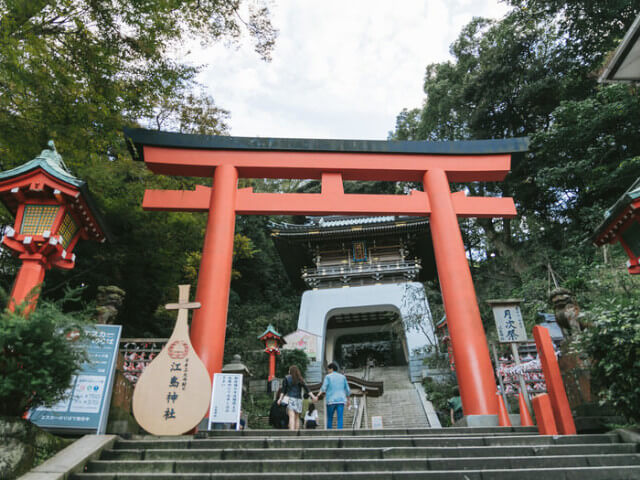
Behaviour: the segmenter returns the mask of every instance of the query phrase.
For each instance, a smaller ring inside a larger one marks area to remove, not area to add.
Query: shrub
[[[457,386],[457,383],[451,382],[438,382],[431,378],[428,377],[423,380],[423,385],[428,398],[432,403],[437,413],[442,426],[446,427],[451,426],[450,413],[450,409],[448,403],[449,399],[454,396],[454,391]]]
[[[84,351],[74,348],[73,342],[68,340],[66,334],[73,330],[84,337],[84,330],[74,317],[61,311],[57,305],[42,300],[27,319],[22,314],[6,311],[0,314],[0,415],[20,416],[30,409],[41,406],[49,406],[61,399],[69,386],[72,375],[76,373],[85,357]]]
[[[631,421],[640,421],[640,356],[640,301],[633,298],[617,298],[599,305],[593,306],[591,312],[592,325],[579,335],[575,346],[590,357],[592,378],[593,382],[599,391],[600,402],[611,406]]]

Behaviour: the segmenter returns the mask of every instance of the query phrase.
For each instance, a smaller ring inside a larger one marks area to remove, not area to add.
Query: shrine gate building
[[[287,348],[300,348],[306,351],[312,361],[307,370],[307,381],[321,382],[323,366],[334,360],[343,368],[361,368],[370,360],[377,366],[408,365],[411,381],[420,381],[424,355],[436,345],[429,305],[421,281],[435,279],[435,264],[426,217],[351,217],[329,216],[325,217],[307,217],[304,224],[281,223],[272,225],[271,234],[292,284],[303,292],[298,321],[298,330],[287,336]]]

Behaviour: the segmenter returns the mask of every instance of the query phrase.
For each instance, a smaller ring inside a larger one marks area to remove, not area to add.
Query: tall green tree
[[[615,171],[633,181],[634,163],[625,160],[624,169],[616,164],[625,159],[611,153],[594,163],[595,152],[603,153],[602,145],[627,135],[617,148],[622,157],[634,157],[635,143],[628,134],[634,129],[633,94],[628,89],[599,94],[595,73],[608,52],[630,24],[640,8],[625,2],[612,2],[606,6],[592,2],[559,2],[513,1],[514,9],[500,21],[475,18],[467,25],[451,47],[453,61],[429,65],[426,70],[424,85],[426,98],[422,108],[402,111],[399,115],[391,138],[435,140],[491,138],[531,136],[533,140],[529,156],[514,159],[511,173],[504,182],[493,184],[479,183],[465,186],[473,195],[501,195],[514,197],[521,216],[516,221],[478,220],[467,225],[487,236],[486,255],[508,256],[513,270],[522,273],[530,262],[530,255],[515,247],[533,239],[546,228],[539,222],[553,222],[555,226],[564,225],[560,231],[547,232],[565,240],[562,245],[575,240],[566,237],[568,211],[572,206],[588,204],[598,197],[601,205],[611,201],[624,190],[623,183],[607,182],[603,174]],[[572,131],[583,143],[572,155],[580,155],[587,150],[594,152],[590,162],[558,162],[569,148],[578,146]],[[568,122],[570,110],[576,116],[579,109],[582,113],[579,124]],[[604,135],[598,138],[598,129],[610,121]],[[610,108],[604,106],[613,95],[618,97]],[[572,219],[581,220],[580,210],[573,210]],[[584,189],[589,175],[595,183]],[[597,113],[600,107],[608,109],[608,113]],[[562,176],[562,181],[554,183],[554,176]],[[625,118],[629,128],[620,128]]]
[[[607,264],[588,239],[605,211],[640,175],[640,98],[636,86],[624,85],[602,86],[597,83],[597,73],[640,11],[639,4],[623,0],[607,2],[556,0],[508,0],[514,8],[501,20],[472,19],[451,47],[452,61],[427,66],[424,83],[425,99],[423,107],[403,110],[398,116],[392,138],[418,140],[451,140],[529,136],[531,140],[529,154],[513,159],[512,170],[504,182],[493,184],[477,183],[465,186],[471,194],[513,196],[520,216],[511,221],[477,219],[461,223],[483,314],[490,337],[492,314],[484,300],[497,297],[524,297],[525,318],[533,323],[537,311],[548,309],[547,297],[556,282],[573,290],[586,310],[592,309],[596,328],[615,326],[604,343],[596,329],[586,333],[583,347],[592,354],[595,376],[603,385],[603,398],[631,418],[629,407],[637,397],[636,387],[621,387],[638,347],[626,338],[632,330],[633,316],[627,305],[637,283],[628,278],[621,249],[611,252]]]
[[[177,53],[185,50],[188,43],[198,39],[204,44],[224,39],[237,40],[244,31],[254,39],[257,52],[268,60],[277,33],[270,24],[268,9],[263,2],[204,0],[181,0],[165,2],[135,2],[116,0],[97,2],[86,0],[1,0],[0,5],[0,150],[5,168],[33,155],[35,148],[53,137],[72,165],[80,163],[89,155],[114,156],[123,154],[121,126],[138,122],[153,125],[168,112],[174,112],[175,122],[181,129],[209,133],[221,133],[226,129],[211,97],[192,93],[198,67],[182,61]],[[205,113],[194,128],[193,114]]]
[[[49,271],[43,295],[56,298],[67,285],[87,284],[86,294],[90,299],[98,285],[115,284],[125,289],[127,294],[120,321],[125,324],[125,335],[165,335],[171,321],[158,307],[176,296],[175,286],[190,279],[185,267],[194,253],[200,250],[207,216],[182,213],[146,213],[140,208],[145,188],[186,189],[208,180],[154,176],[142,164],[131,161],[122,133],[123,127],[136,125],[186,133],[227,134],[229,113],[217,106],[213,98],[194,80],[201,66],[189,63],[180,56],[192,44],[222,41],[239,42],[243,36],[252,39],[259,57],[269,60],[277,32],[271,24],[266,1],[176,0],[162,2],[66,0],[0,0],[0,160],[3,170],[14,167],[36,156],[49,139],[54,139],[72,173],[87,181],[115,241],[104,246],[82,241],[77,247],[77,267],[69,272]],[[8,289],[13,279],[12,269],[3,269],[2,281]],[[7,212],[1,213],[4,224],[12,222]]]

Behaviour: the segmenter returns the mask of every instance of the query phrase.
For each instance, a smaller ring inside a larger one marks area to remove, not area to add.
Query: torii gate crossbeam
[[[203,305],[194,316],[191,331],[192,343],[211,374],[221,371],[224,347],[236,214],[324,215],[329,214],[362,215],[384,215],[389,214],[429,216],[436,262],[447,318],[465,415],[497,415],[496,385],[474,288],[458,223],[458,217],[514,217],[516,213],[512,198],[466,197],[462,192],[451,193],[448,182],[502,181],[510,169],[511,153],[523,153],[527,147],[527,139],[491,140],[460,142],[404,142],[274,139],[185,135],[136,129],[127,131],[135,158],[142,159],[153,172],[160,174],[213,177],[213,187],[198,187],[193,191],[146,191],[142,207],[149,210],[209,212],[195,300]],[[237,180],[241,178],[308,178],[322,180],[322,191],[318,194],[255,193],[250,189],[237,189]],[[413,191],[408,195],[366,195],[344,194],[343,180],[415,181],[423,183],[424,191]]]

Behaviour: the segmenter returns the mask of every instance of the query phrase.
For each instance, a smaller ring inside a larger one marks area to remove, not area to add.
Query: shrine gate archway
[[[158,174],[213,178],[213,187],[198,186],[194,191],[146,190],[143,202],[145,210],[209,212],[195,299],[203,305],[194,315],[191,330],[192,344],[212,375],[222,369],[236,214],[265,215],[405,215],[429,217],[437,268],[449,329],[462,401],[465,415],[497,415],[496,386],[485,335],[458,222],[458,217],[515,217],[516,211],[512,198],[468,197],[462,192],[451,193],[449,182],[502,181],[509,172],[512,154],[527,151],[527,139],[436,142],[284,139],[205,136],[132,129],[125,132],[135,159],[144,161],[150,170]],[[318,194],[254,193],[251,188],[237,189],[237,178],[321,179],[322,191]],[[422,182],[425,191],[412,191],[407,195],[382,195],[344,194],[343,180]]]

